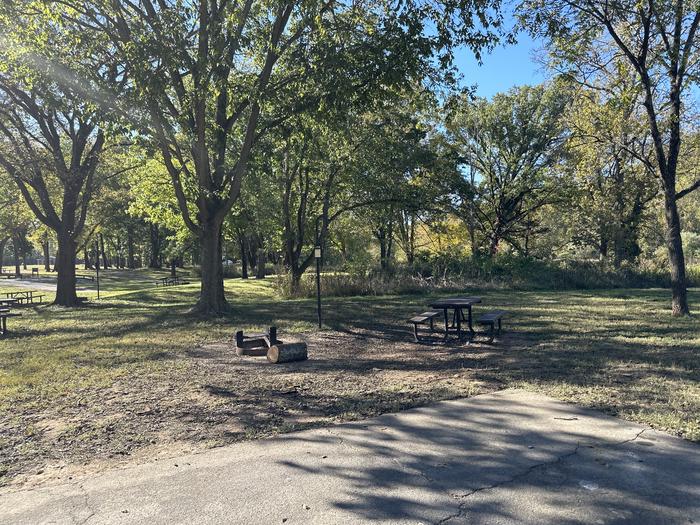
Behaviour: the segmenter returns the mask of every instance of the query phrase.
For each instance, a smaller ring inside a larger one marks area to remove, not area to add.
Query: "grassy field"
[[[405,319],[428,304],[430,296],[355,297],[324,300],[326,329],[315,330],[315,301],[277,299],[270,281],[227,280],[226,290],[234,312],[226,319],[193,318],[188,312],[197,295],[198,283],[162,289],[153,286],[154,272],[107,272],[102,277],[102,300],[72,311],[47,305],[24,309],[22,318],[10,319],[11,334],[0,339],[0,485],[58,479],[121,462],[146,460],[257,437],[398,410],[435,401],[512,387],[531,389],[700,442],[700,318],[673,319],[668,312],[669,293],[664,290],[629,290],[570,292],[515,292],[499,290],[467,290],[484,297],[482,308],[501,307],[513,313],[505,323],[506,333],[493,344],[413,345]],[[309,343],[310,361],[273,366],[258,358],[236,356],[230,342],[235,328],[256,329],[275,323],[282,337],[301,337]],[[700,290],[690,294],[692,305],[700,305]],[[0,291],[18,289],[0,282]],[[90,289],[79,294],[95,296]]]

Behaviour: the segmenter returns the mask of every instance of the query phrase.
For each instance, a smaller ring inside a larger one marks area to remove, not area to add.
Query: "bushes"
[[[398,267],[389,272],[355,270],[347,272],[323,272],[322,277],[322,288],[325,296],[348,296],[404,294],[438,291],[464,293],[465,289],[499,288],[557,290],[611,288],[635,288],[668,287],[670,281],[666,270],[651,264],[628,265],[618,269],[610,268],[593,261],[545,261],[506,255],[491,259],[485,258],[475,259],[442,255],[432,256],[422,255],[412,267]],[[308,273],[302,278],[297,289],[293,291],[290,276],[280,273],[276,278],[277,289],[286,297],[312,297],[316,294],[315,273]],[[700,286],[700,266],[688,268],[689,286]]]

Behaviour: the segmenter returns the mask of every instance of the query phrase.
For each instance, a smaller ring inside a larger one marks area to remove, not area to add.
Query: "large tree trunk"
[[[249,275],[248,274],[248,257],[247,253],[246,240],[244,235],[240,235],[239,240],[241,256],[241,275],[242,279],[248,279]]]
[[[500,242],[500,237],[495,233],[491,235],[491,239],[489,245],[489,254],[492,258],[496,256],[497,255]]]
[[[665,193],[665,216],[667,228],[666,235],[667,247],[670,265],[672,300],[672,311],[673,315],[689,315],[689,308],[687,298],[686,272],[681,233],[681,228],[675,193],[667,190]]]
[[[56,296],[54,304],[64,306],[73,306],[77,305],[76,286],[75,258],[77,247],[76,242],[71,238],[70,234],[64,233],[58,233],[58,249],[56,257],[58,271]]]
[[[2,273],[4,261],[4,254],[6,245],[9,239],[10,238],[3,238],[5,239],[0,239],[0,273]]]
[[[48,240],[44,240],[42,244],[44,261],[44,269],[47,273],[51,271],[50,258],[49,241]]]
[[[195,310],[199,312],[214,315],[219,315],[229,311],[229,306],[225,298],[223,280],[221,225],[211,221],[203,225],[199,238],[201,249],[201,287],[200,298]]]
[[[99,246],[103,263],[103,269],[107,269],[110,265],[109,259],[108,259],[106,254],[105,247],[104,238],[102,234],[99,234]]]
[[[303,275],[304,271],[300,269],[296,264],[295,266],[291,268],[290,276],[291,278],[291,290],[293,295],[296,295],[299,291],[301,286],[300,282]]]
[[[14,250],[13,251],[14,257],[15,275],[17,278],[21,278],[21,269],[20,264],[21,266],[20,243],[16,237],[13,241],[13,246]]]
[[[160,257],[161,247],[161,239],[158,225],[154,224],[150,224],[150,256],[149,267],[155,269],[161,268],[161,261]]]
[[[256,275],[256,279],[264,279],[266,271],[265,270],[265,251],[263,248],[259,248],[257,254]]]
[[[87,246],[86,246],[83,251],[84,265],[84,269],[88,270],[89,269],[93,269],[93,267],[88,250]]]

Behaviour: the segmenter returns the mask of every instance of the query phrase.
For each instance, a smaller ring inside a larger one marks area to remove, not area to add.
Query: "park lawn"
[[[187,312],[197,297],[198,283],[162,289],[153,287],[153,272],[105,272],[102,299],[75,311],[47,305],[23,310],[23,317],[11,320],[12,335],[0,340],[0,485],[61,478],[123,462],[146,460],[262,436],[395,411],[436,401],[512,387],[526,388],[652,426],[700,442],[700,318],[673,319],[668,312],[669,293],[664,290],[632,290],[544,292],[516,292],[504,290],[468,290],[485,298],[483,308],[501,307],[513,313],[505,323],[506,333],[494,344],[413,345],[406,319],[429,303],[429,295],[337,298],[324,300],[326,329],[317,331],[314,300],[277,300],[271,280],[227,280],[226,291],[234,311],[224,319],[194,318]],[[309,343],[310,361],[273,366],[261,358],[237,357],[230,342],[235,328],[260,329],[274,322],[282,337],[303,338]],[[700,291],[690,294],[691,304],[700,304]]]

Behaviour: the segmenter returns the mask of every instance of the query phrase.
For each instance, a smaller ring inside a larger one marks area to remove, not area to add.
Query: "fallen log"
[[[304,360],[308,359],[307,344],[303,342],[279,344],[270,347],[267,353],[267,360],[273,364]]]

